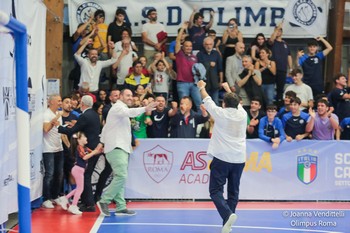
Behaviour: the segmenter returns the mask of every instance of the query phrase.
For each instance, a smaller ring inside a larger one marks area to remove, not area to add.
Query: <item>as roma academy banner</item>
[[[298,142],[283,142],[278,149],[273,150],[270,144],[258,139],[247,140],[247,160],[241,180],[240,193],[240,199],[257,200],[349,200],[350,180],[350,155],[349,151],[350,141],[320,141],[306,140]],[[205,139],[145,139],[140,141],[140,145],[130,157],[128,178],[126,188],[126,197],[133,199],[141,198],[152,199],[209,199],[209,186],[210,172],[209,168],[212,158],[206,152],[209,140]]]
[[[318,25],[320,21],[325,23],[321,27],[317,27],[317,36],[326,36],[327,30],[329,0],[229,0],[225,1],[221,0],[208,0],[204,1],[194,0],[150,0],[146,1],[132,0],[120,0],[116,1],[104,0],[68,0],[70,33],[72,36],[80,23],[86,22],[89,18],[96,10],[101,9],[105,11],[106,15],[105,22],[107,25],[114,21],[116,9],[120,8],[126,11],[126,19],[132,26],[133,36],[141,36],[142,25],[148,21],[147,15],[147,11],[152,8],[156,8],[158,15],[158,21],[164,25],[168,36],[176,36],[178,28],[182,25],[183,22],[188,21],[195,6],[204,16],[204,24],[208,23],[210,18],[210,11],[215,11],[213,29],[216,30],[218,36],[222,36],[223,32],[227,29],[227,24],[230,18],[237,18],[239,29],[245,38],[253,38],[259,33],[264,33],[266,37],[269,37],[273,31],[275,26],[280,23],[291,9],[288,2],[300,2],[295,11],[298,19],[300,19],[297,24],[295,21],[285,22],[283,26],[284,34],[284,38],[298,38],[313,37],[309,32],[302,28],[306,25]],[[315,6],[317,11],[317,17],[309,14],[315,14]],[[317,4],[321,1],[327,4]]]
[[[26,25],[27,29],[28,37],[28,98],[30,121],[30,149],[31,173],[31,201],[42,195],[42,171],[41,167],[42,153],[42,119],[44,103],[44,84],[46,79],[45,62],[45,48],[46,8],[40,0],[17,1],[15,0],[5,0],[0,2],[0,10],[4,11]],[[11,34],[1,33],[0,38],[1,49],[0,50],[0,151],[0,223],[6,222],[8,214],[18,211],[17,202],[17,157],[16,124],[15,120],[16,116],[15,73],[14,52],[14,40]]]

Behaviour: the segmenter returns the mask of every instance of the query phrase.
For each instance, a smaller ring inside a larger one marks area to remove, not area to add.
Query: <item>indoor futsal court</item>
[[[73,215],[57,207],[53,210],[45,209],[41,208],[33,211],[32,216],[32,232],[40,233],[49,231],[60,232],[127,233],[221,233],[221,219],[211,201],[206,202],[128,202],[128,208],[138,211],[136,216],[115,216],[113,213],[115,206],[110,205],[111,217],[105,217],[100,215],[98,210],[93,213],[85,213],[81,216]],[[238,204],[237,214],[238,218],[232,229],[232,233],[280,233],[289,232],[306,233],[310,232],[333,233],[350,233],[350,203],[346,202],[251,202],[243,201]]]

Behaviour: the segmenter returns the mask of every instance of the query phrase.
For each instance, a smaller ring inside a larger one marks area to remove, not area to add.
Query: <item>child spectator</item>
[[[290,112],[285,114],[284,115],[282,119],[283,126],[285,131],[287,141],[290,142],[295,138],[298,142],[299,141],[307,137],[310,133],[306,132],[306,126],[309,121],[310,115],[300,110],[301,100],[297,97],[295,98],[290,99]]]
[[[297,96],[295,92],[293,91],[288,91],[285,93],[284,102],[284,106],[280,109],[278,113],[278,117],[282,120],[283,115],[289,112],[290,110],[289,105],[290,107],[290,99],[292,98],[296,98]]]
[[[72,174],[76,182],[76,189],[72,190],[68,195],[60,197],[60,201],[58,202],[64,210],[67,210],[73,214],[79,215],[82,214],[77,205],[84,188],[84,175],[85,169],[87,165],[87,160],[93,156],[101,153],[103,151],[96,150],[92,150],[86,147],[87,142],[87,138],[83,132],[78,132],[72,136],[71,141],[71,146],[72,156],[74,155],[76,161],[74,166],[72,169]],[[68,199],[72,197],[74,196],[72,204],[68,207],[69,202]]]
[[[164,57],[164,53],[162,53],[162,57],[159,61],[155,60],[151,65],[151,74],[153,74],[152,88],[154,96],[164,96],[167,101],[168,98],[169,88],[171,79],[175,79],[176,75],[174,71],[173,71]]]
[[[312,91],[315,96],[322,93],[324,90],[323,66],[322,60],[333,50],[331,45],[322,37],[318,37],[315,39],[313,39],[308,42],[308,54],[304,54],[304,50],[299,50],[297,54],[298,64],[302,67],[304,74],[303,81],[312,88]],[[318,41],[321,41],[327,48],[322,51],[317,53],[318,47]]]
[[[274,105],[268,105],[266,109],[267,116],[261,118],[259,125],[259,138],[267,142],[271,142],[272,143],[272,147],[273,149],[277,149],[281,142],[285,139],[285,135],[282,123],[280,119],[276,117],[277,111],[277,107]]]

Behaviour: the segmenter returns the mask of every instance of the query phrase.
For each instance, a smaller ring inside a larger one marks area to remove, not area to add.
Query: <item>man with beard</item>
[[[114,104],[116,103],[119,98],[120,94],[120,90],[116,89],[113,89],[110,93],[109,97],[110,103],[109,103],[105,105],[104,106],[102,112],[103,121],[103,125],[104,125],[107,117],[107,115],[110,109],[113,105]]]
[[[159,97],[156,97],[156,101],[158,104],[155,110],[152,111],[151,115],[152,125],[149,126],[149,128],[148,133],[151,135],[147,135],[151,138],[168,138],[168,131],[170,118],[174,116],[176,113],[178,109],[178,105],[176,101],[171,102],[172,108],[166,107],[166,102],[165,97],[161,96],[157,96]]]
[[[64,156],[64,178],[67,182],[67,184],[71,184],[72,185],[72,189],[74,189],[73,185],[75,184],[75,180],[74,179],[71,175],[71,170],[74,165],[74,160],[70,153],[70,142],[71,134],[67,134],[67,135],[62,134],[63,147],[64,151],[63,150]],[[78,118],[75,114],[72,113],[71,98],[67,96],[63,98],[62,103],[62,123],[67,126],[70,127],[74,126]]]
[[[144,55],[147,59],[148,63],[147,62],[147,67],[149,66],[153,56],[156,51],[162,51],[162,47],[166,44],[167,39],[166,35],[162,40],[159,41],[160,36],[161,34],[160,33],[166,34],[166,31],[164,25],[158,22],[157,21],[157,12],[155,8],[152,8],[147,12],[147,16],[150,22],[143,24],[142,29],[142,40],[144,44]]]
[[[192,111],[192,101],[190,97],[184,95],[180,102],[180,110],[176,114],[170,121],[171,129],[171,138],[195,138],[196,136],[198,123],[199,124],[205,123],[209,119],[209,115],[206,110],[203,104],[199,106],[201,113]]]
[[[116,54],[114,51],[113,54],[112,59],[111,59],[104,61],[99,61],[98,58],[98,50],[96,49],[90,49],[89,51],[88,58],[86,59],[82,58],[80,55],[84,50],[86,46],[92,43],[91,39],[86,41],[79,49],[74,55],[75,58],[81,68],[81,73],[79,86],[82,86],[82,83],[85,82],[89,83],[90,87],[90,92],[96,96],[99,88],[99,82],[101,70],[106,67],[110,66],[114,63],[116,62]],[[108,43],[109,49],[115,50],[114,49],[114,45],[113,41]]]
[[[130,118],[135,117],[147,111],[152,111],[157,104],[156,102],[152,102],[145,107],[134,108],[130,108],[133,104],[133,93],[128,89],[121,90],[120,99],[113,105],[108,114],[106,124],[103,129],[101,135],[101,141],[104,145],[104,152],[106,153],[106,157],[112,168],[113,172],[113,179],[106,191],[102,194],[101,199],[97,204],[102,215],[106,216],[110,216],[108,205],[113,199],[116,203],[116,210],[115,215],[126,215],[131,216],[136,214],[136,212],[126,208],[126,202],[124,196],[124,192],[127,175],[128,164],[129,156],[132,151],[131,140],[132,139]]]

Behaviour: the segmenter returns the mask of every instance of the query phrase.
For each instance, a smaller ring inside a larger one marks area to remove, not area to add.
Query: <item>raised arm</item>
[[[181,37],[184,31],[188,28],[189,24],[190,23],[186,21],[186,22],[183,23],[181,27],[180,31],[177,36],[176,38],[175,53],[176,54],[180,51],[181,47]]]
[[[323,51],[323,55],[326,56],[333,50],[333,48],[327,40],[326,40],[322,37],[317,37],[316,40],[321,41],[326,47]]]

